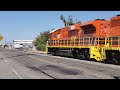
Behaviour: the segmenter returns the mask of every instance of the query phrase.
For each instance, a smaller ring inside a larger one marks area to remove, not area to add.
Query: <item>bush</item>
[[[45,51],[46,47],[46,43],[49,39],[49,32],[51,31],[45,31],[43,32],[42,32],[37,36],[33,42],[33,45],[35,45],[37,50]]]
[[[46,45],[42,44],[40,44],[36,46],[36,49],[41,51],[45,51],[46,47]]]
[[[7,43],[6,45],[5,43],[4,48],[8,47]]]

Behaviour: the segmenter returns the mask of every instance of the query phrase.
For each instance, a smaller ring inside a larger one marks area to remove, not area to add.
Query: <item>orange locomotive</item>
[[[112,53],[110,52],[113,51],[116,53],[116,49],[117,51],[117,55],[119,50],[111,47],[117,45],[113,43],[119,43],[118,39],[120,35],[119,31],[120,29],[120,16],[116,16],[118,17],[112,17],[110,20],[110,21],[103,19],[97,19],[80,24],[76,24],[72,25],[62,28],[55,30],[50,32],[49,36],[48,49],[48,53],[50,53],[54,55],[69,56],[76,57],[74,58],[87,59],[94,59],[98,61],[102,61],[107,60],[108,56]],[[113,36],[117,36],[117,42],[113,39],[116,38]],[[111,59],[110,61],[112,61]]]

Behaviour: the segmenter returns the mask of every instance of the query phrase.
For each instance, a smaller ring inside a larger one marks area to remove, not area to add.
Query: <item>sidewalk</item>
[[[5,61],[5,60],[0,57],[0,79],[19,79],[17,75],[15,74],[11,68]]]
[[[39,51],[35,50],[31,50],[32,53],[44,54],[47,54],[47,52]]]

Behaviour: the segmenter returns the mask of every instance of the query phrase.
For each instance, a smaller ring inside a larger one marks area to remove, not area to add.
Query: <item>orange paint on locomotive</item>
[[[82,24],[81,23],[81,27],[83,31],[83,37],[102,37],[109,36],[110,28],[110,22],[103,19],[99,20],[94,20],[86,22]]]
[[[114,17],[113,16],[110,20],[110,23],[111,27],[110,36],[120,36],[120,16],[119,15]]]
[[[80,24],[76,24],[74,25],[73,25],[62,28],[52,31],[49,35],[50,40],[64,40],[71,39],[72,36],[73,38],[73,36],[77,38],[81,37],[80,36],[79,34],[80,30],[83,30],[80,28]]]

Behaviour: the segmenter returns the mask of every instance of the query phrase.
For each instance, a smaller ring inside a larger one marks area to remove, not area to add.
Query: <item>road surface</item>
[[[118,65],[106,64],[97,62],[81,60],[77,59],[64,57],[48,55],[43,53],[34,53],[26,51],[21,51],[17,50],[7,49],[0,48],[0,79],[119,79],[120,77],[120,66]]]

